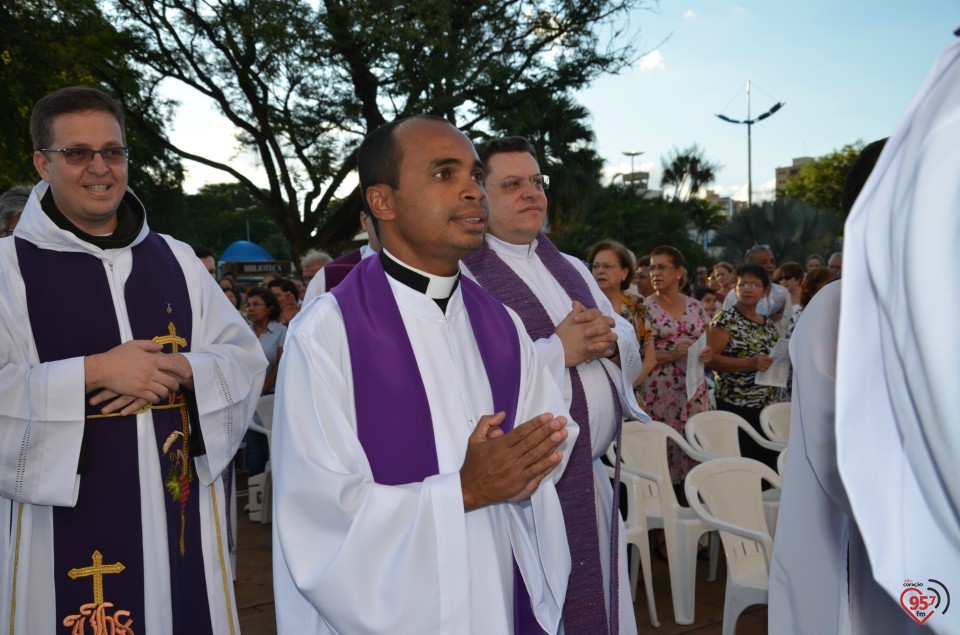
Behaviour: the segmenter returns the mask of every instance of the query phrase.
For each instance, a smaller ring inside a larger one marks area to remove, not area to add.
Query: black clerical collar
[[[390,277],[434,300],[445,313],[448,301],[459,284],[460,271],[453,276],[437,276],[414,268],[400,261],[383,247],[378,254],[384,270]]]
[[[41,207],[46,214],[60,229],[70,232],[82,240],[102,249],[124,248],[132,244],[139,234],[145,221],[145,213],[143,207],[131,192],[126,191],[116,213],[118,223],[115,230],[108,236],[94,236],[79,229],[64,215],[55,202],[52,193],[53,189],[49,188],[41,200]]]

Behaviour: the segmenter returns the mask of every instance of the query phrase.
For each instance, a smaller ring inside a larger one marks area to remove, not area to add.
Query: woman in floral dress
[[[653,330],[657,364],[644,384],[644,399],[646,412],[655,420],[666,423],[682,434],[686,422],[690,416],[711,409],[706,383],[702,381],[692,398],[688,400],[686,386],[687,350],[707,329],[710,318],[700,302],[680,292],[682,281],[685,276],[684,257],[676,248],[661,245],[651,252],[650,276],[656,293],[645,300]],[[671,475],[673,482],[679,484],[695,463],[671,442],[668,446]],[[700,363],[708,363],[712,357],[712,351],[708,345],[699,356]]]

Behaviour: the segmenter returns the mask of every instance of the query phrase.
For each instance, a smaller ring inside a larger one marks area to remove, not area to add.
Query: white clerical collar
[[[529,244],[515,244],[504,241],[487,232],[486,238],[491,249],[498,254],[519,259],[529,259],[535,255],[538,242],[536,238]]]
[[[400,282],[423,293],[428,297],[435,300],[445,300],[451,296],[457,285],[459,278],[459,272],[451,276],[439,276],[428,273],[413,267],[401,261],[391,254],[386,248],[381,248],[381,253],[393,263],[405,270],[400,276],[396,275],[397,269],[388,265],[385,267],[385,271]],[[416,274],[416,276],[410,276],[409,273]]]

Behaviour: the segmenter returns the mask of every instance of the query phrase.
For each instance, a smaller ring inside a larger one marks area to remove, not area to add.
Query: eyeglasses
[[[596,262],[592,262],[590,266],[592,271],[597,271],[601,270],[606,271],[610,271],[617,268],[621,266],[613,263]]]
[[[112,146],[95,150],[91,148],[59,148],[55,149],[45,148],[40,149],[41,152],[46,152],[59,153],[63,155],[66,163],[72,165],[83,165],[91,162],[96,154],[100,154],[105,163],[113,165],[117,165],[125,163],[128,157],[130,148],[126,146]]]
[[[659,264],[655,265],[650,265],[649,268],[650,270],[658,272],[663,272],[676,267],[676,265]]]
[[[511,177],[495,183],[487,183],[485,187],[497,186],[501,188],[504,192],[511,193],[515,192],[526,185],[527,180],[539,191],[544,191],[548,189],[550,180],[548,176],[539,174],[527,177]]]

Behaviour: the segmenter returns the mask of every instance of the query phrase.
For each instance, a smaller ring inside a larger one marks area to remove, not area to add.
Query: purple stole
[[[602,572],[599,555],[588,404],[577,368],[569,368],[572,392],[570,414],[580,427],[580,434],[569,459],[567,468],[556,487],[564,515],[573,566],[563,611],[564,629],[567,635],[593,635],[618,632],[618,550],[619,478],[615,478],[611,544],[610,617],[609,631],[604,603]],[[540,301],[521,278],[484,243],[481,248],[463,260],[482,287],[519,315],[531,339],[536,340],[550,337],[557,329]],[[537,255],[571,299],[579,301],[587,308],[596,308],[596,303],[585,280],[544,234],[538,235]],[[612,380],[607,375],[618,418],[618,448],[621,414],[619,396]],[[619,460],[615,469],[619,475]]]
[[[87,620],[99,604],[121,624],[127,623],[139,635],[145,635],[143,541],[136,415],[98,418],[100,407],[88,406],[78,471],[81,475],[78,501],[74,507],[54,507],[54,586],[58,621],[76,623]],[[17,237],[16,252],[25,287],[29,320],[41,363],[102,353],[122,343],[113,297],[103,262],[91,254],[46,250]],[[171,408],[151,410],[164,491],[170,567],[173,625],[182,632],[212,635],[199,528],[199,492],[189,490],[196,481],[188,451],[190,429],[182,394],[170,398]],[[134,266],[122,292],[134,339],[153,339],[165,345],[165,352],[191,350],[192,309],[183,272],[168,244],[152,232],[143,242],[131,248]]]
[[[351,361],[358,434],[377,484],[396,485],[418,482],[439,473],[431,415],[425,387],[393,293],[378,257],[370,257],[356,265],[355,272],[333,290],[344,321]],[[506,433],[513,428],[518,405],[520,382],[520,349],[517,331],[505,308],[471,281],[462,277],[459,282],[464,302],[490,384],[495,410],[507,413],[501,428]],[[517,635],[543,632],[535,620],[525,586],[514,563],[515,626]]]
[[[361,253],[360,248],[347,253],[332,261],[323,267],[326,291],[330,291],[341,283],[345,278],[361,260]]]

